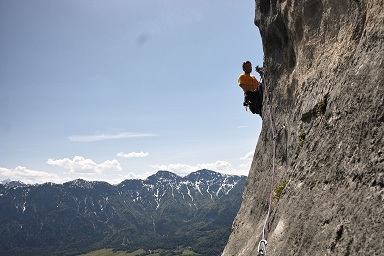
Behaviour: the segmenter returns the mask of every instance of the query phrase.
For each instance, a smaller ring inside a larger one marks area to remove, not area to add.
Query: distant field
[[[138,250],[134,252],[130,253],[128,253],[124,251],[119,251],[113,252],[113,249],[100,249],[100,250],[89,252],[90,253],[79,255],[82,256],[137,256],[144,252],[144,250]],[[154,254],[153,254],[153,256],[159,256]]]
[[[189,256],[196,255],[200,255],[190,250],[184,250],[182,254],[183,255]]]

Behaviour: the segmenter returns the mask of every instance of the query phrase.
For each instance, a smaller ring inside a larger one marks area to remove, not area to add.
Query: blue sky
[[[258,29],[254,24],[254,1],[184,0],[33,0],[0,0],[0,181],[7,178],[32,183],[54,182],[60,183],[79,178],[105,181],[115,184],[125,179],[144,178],[160,170],[168,170],[183,176],[191,172],[205,168],[223,173],[247,175],[261,128],[261,118],[246,111],[242,105],[242,92],[237,83],[238,76],[242,73],[241,64],[244,60],[249,60],[255,65],[262,65],[263,53]]]

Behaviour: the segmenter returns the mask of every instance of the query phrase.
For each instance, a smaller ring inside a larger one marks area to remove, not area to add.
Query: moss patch
[[[327,101],[327,97],[324,97],[322,100],[317,103],[315,107],[315,111],[316,117],[320,117],[320,116],[324,115],[325,111],[326,111]]]
[[[280,198],[283,191],[288,183],[288,181],[284,181],[282,182],[275,188],[274,193],[274,201],[277,202],[278,202]]]
[[[302,147],[304,143],[306,135],[306,132],[305,131],[301,131],[298,137],[298,144]]]

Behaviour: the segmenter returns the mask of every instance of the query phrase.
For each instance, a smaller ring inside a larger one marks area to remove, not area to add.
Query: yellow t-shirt
[[[238,79],[238,84],[244,84],[250,87],[254,90],[258,87],[259,83],[257,79],[253,75],[244,73],[240,75]],[[243,89],[245,93],[246,90]]]

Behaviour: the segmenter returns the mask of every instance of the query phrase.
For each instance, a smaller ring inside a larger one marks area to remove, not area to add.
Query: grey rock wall
[[[255,22],[261,33],[264,53],[265,85],[270,91],[270,101],[264,101],[262,130],[256,148],[241,207],[233,224],[232,233],[222,256],[256,255],[268,209],[270,193],[281,183],[288,182],[278,200],[274,198],[267,233],[267,255],[384,255],[384,50],[384,0],[257,0]],[[273,187],[271,187],[273,156],[273,143],[269,108],[277,131],[281,131],[276,138],[275,176]],[[280,128],[285,124],[285,129]]]

